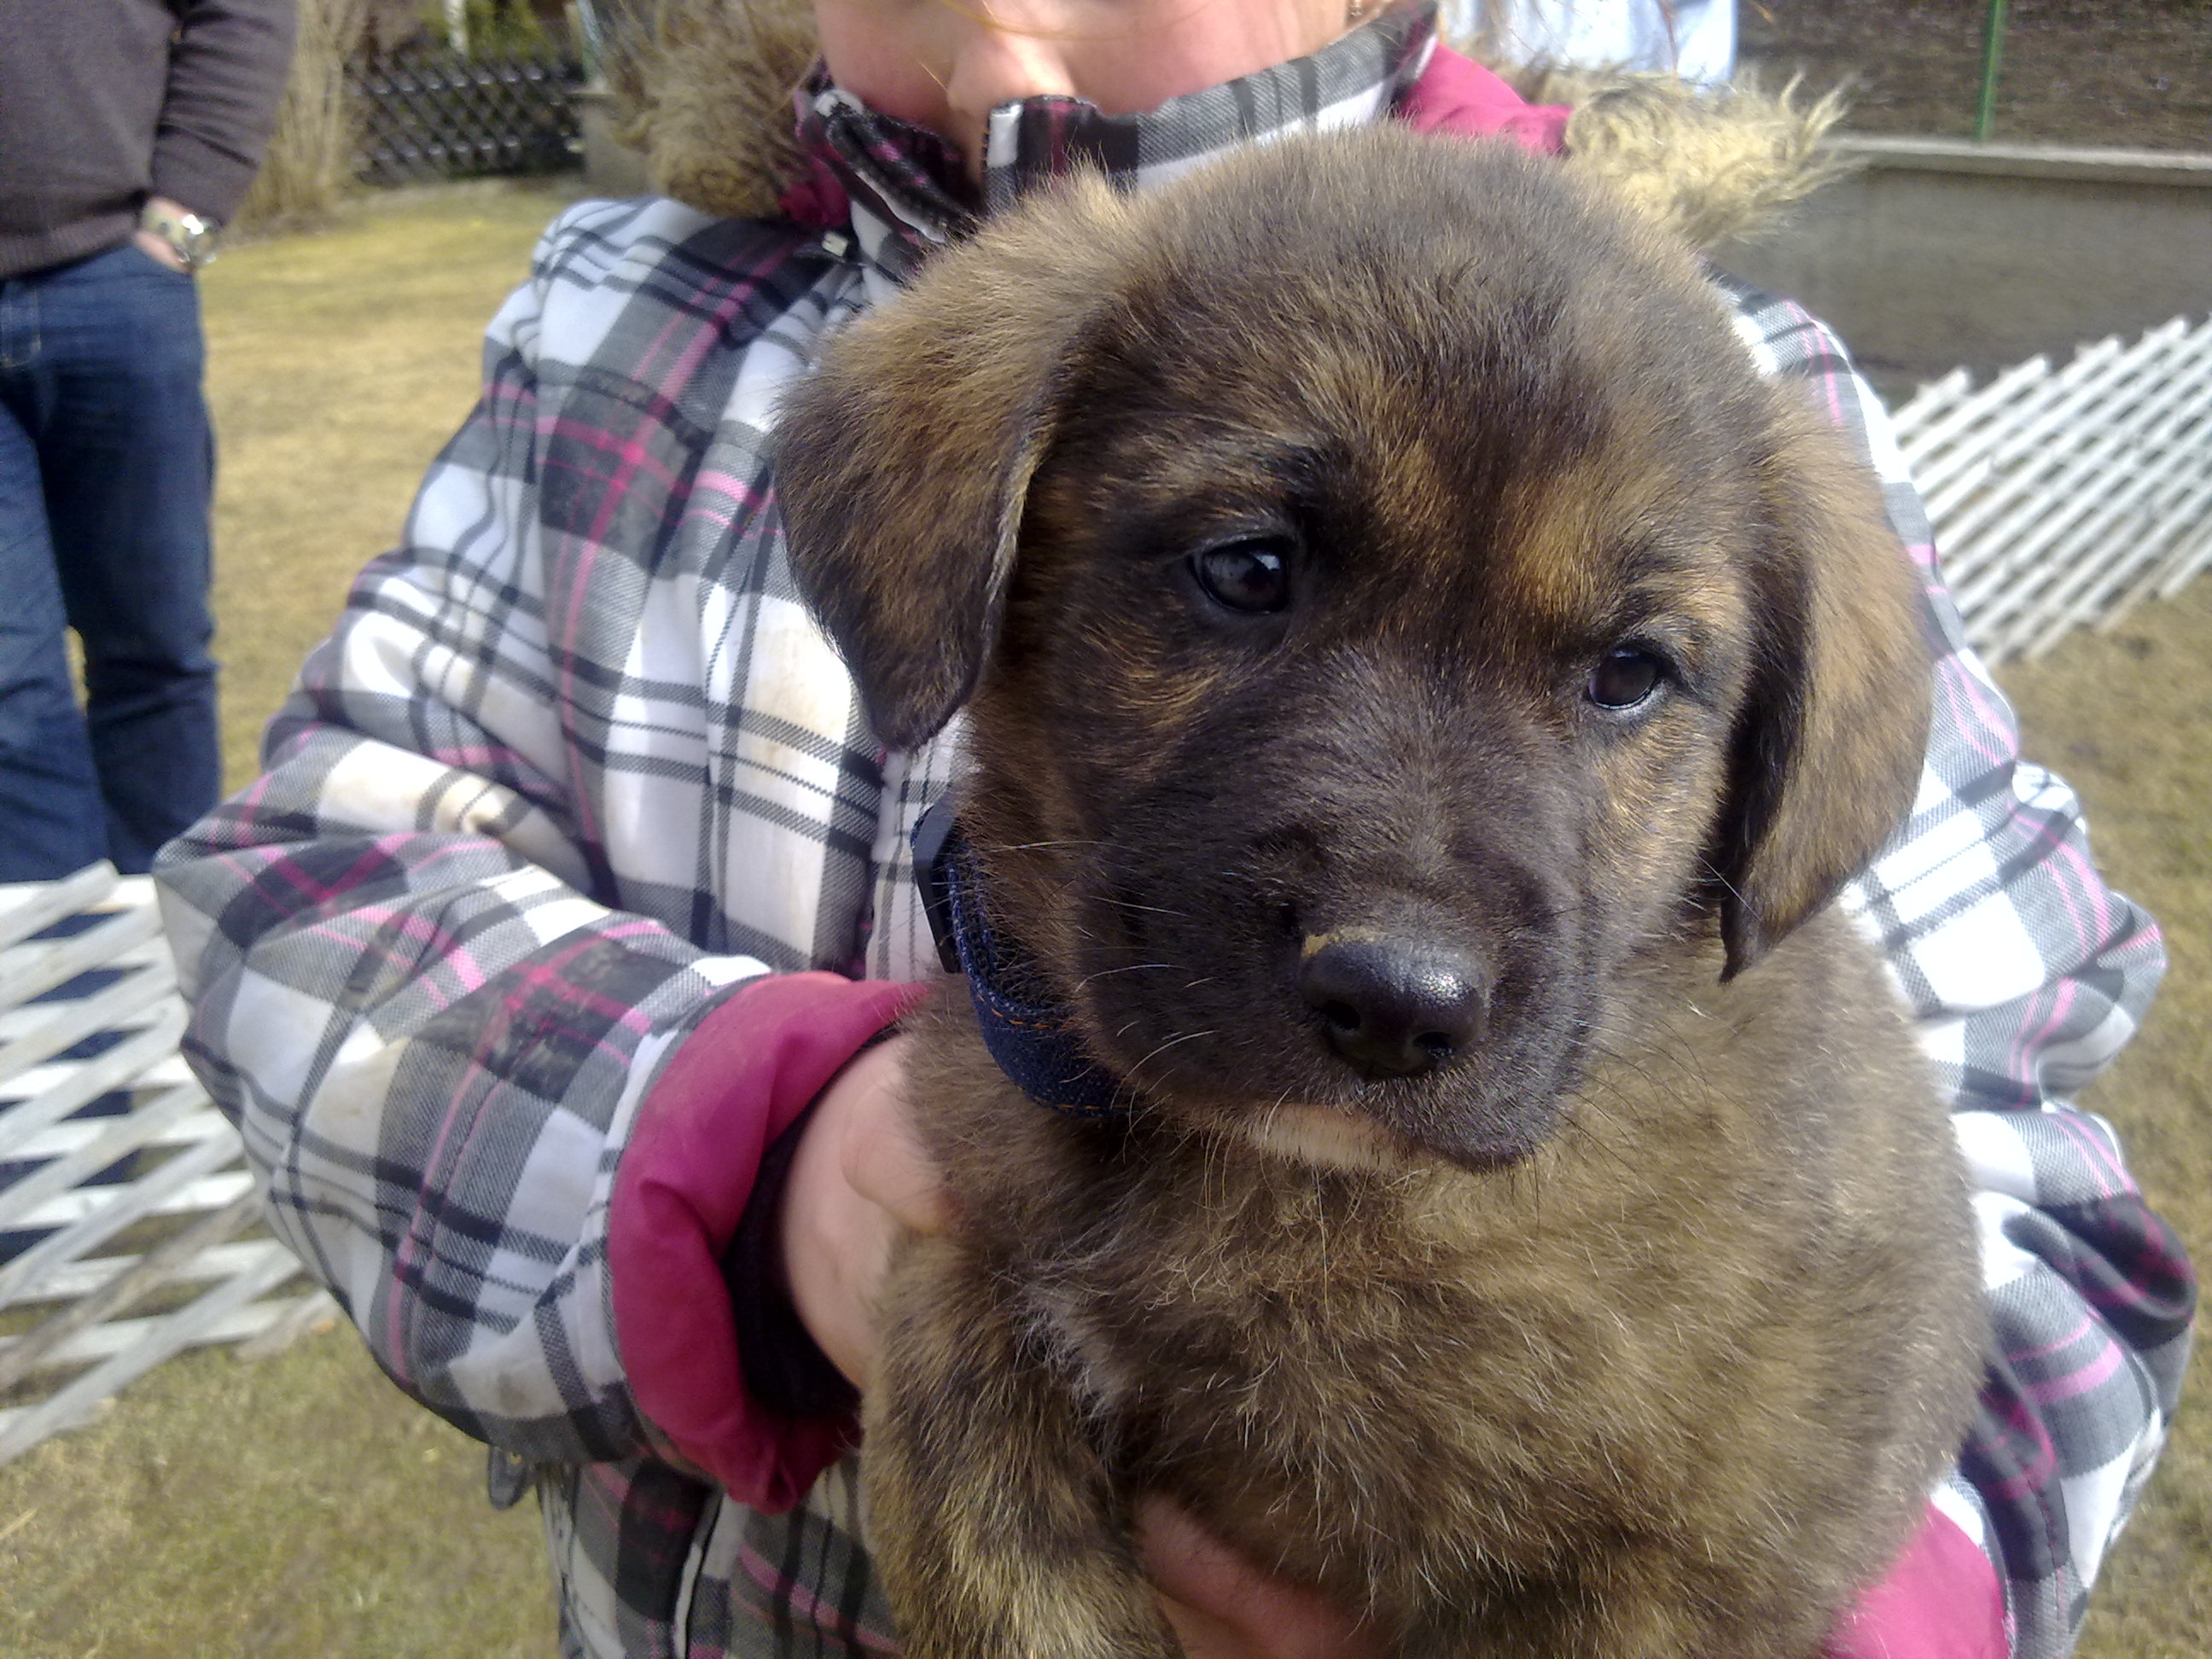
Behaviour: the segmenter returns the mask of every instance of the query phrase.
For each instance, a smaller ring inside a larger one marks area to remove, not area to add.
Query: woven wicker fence
[[[2002,373],[1977,389],[1964,371],[1929,385],[1896,412],[1899,437],[1936,526],[1937,546],[1972,640],[1990,661],[2039,654],[2077,626],[2112,626],[2145,597],[2172,595],[2212,562],[2212,319],[2175,319],[2128,343],[2115,337],[2084,346],[2062,368],[2040,356]]]
[[[117,1390],[186,1347],[234,1341],[271,1349],[335,1310],[324,1292],[301,1293],[297,1261],[276,1240],[252,1234],[260,1207],[236,1132],[212,1107],[177,1054],[185,1017],[147,878],[120,880],[103,864],[62,882],[0,888],[0,1464],[93,1415]]]
[[[478,58],[442,49],[408,48],[383,58],[349,63],[345,77],[360,115],[360,178],[372,184],[392,185],[457,177],[558,171],[581,164],[580,128],[573,95],[584,81],[581,64],[563,56]]]

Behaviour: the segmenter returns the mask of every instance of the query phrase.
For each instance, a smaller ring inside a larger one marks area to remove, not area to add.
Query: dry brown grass
[[[273,1360],[244,1363],[222,1352],[190,1355],[152,1373],[93,1427],[42,1446],[0,1472],[0,1652],[16,1659],[550,1659],[556,1649],[550,1595],[534,1504],[497,1513],[485,1503],[483,1449],[403,1397],[375,1369],[349,1328],[305,1339]]]
[[[99,1424],[0,1470],[0,1653],[19,1659],[234,1659],[268,1654],[413,1659],[551,1654],[552,1628],[534,1515],[487,1508],[478,1449],[404,1400],[342,1330],[251,1364],[220,1352],[186,1356],[139,1384]],[[306,651],[326,628],[355,567],[392,539],[423,464],[471,404],[480,325],[523,271],[528,243],[556,204],[545,194],[479,185],[425,192],[354,215],[331,232],[238,248],[207,279],[214,391],[225,450],[217,518],[229,775],[234,784],[250,777],[254,738]],[[2212,850],[2204,757],[2212,737],[2212,580],[2172,604],[2144,610],[2113,635],[2077,635],[2050,659],[2003,676],[2025,714],[2030,753],[2065,772],[2089,800],[2100,855],[2117,884],[2149,904],[2168,928],[2175,969],[2147,1030],[2090,1103],[2118,1121],[2144,1182],[2203,1258],[2212,1254]],[[2201,1659],[2212,1650],[2212,1413],[2190,1406],[2139,1519],[2113,1559],[2081,1650],[2086,1659]]]

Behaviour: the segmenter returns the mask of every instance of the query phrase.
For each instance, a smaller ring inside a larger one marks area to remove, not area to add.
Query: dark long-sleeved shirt
[[[118,243],[131,233],[145,198],[158,193],[216,222],[228,220],[246,191],[274,125],[296,24],[295,0],[0,0],[0,279],[82,258]]]

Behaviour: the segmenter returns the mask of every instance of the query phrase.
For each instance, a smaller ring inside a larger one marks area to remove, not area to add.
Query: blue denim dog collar
[[[1119,1079],[1084,1051],[1067,1010],[1015,987],[1036,988],[1038,975],[1012,942],[995,939],[982,912],[975,871],[957,828],[954,805],[949,795],[933,806],[916,826],[912,840],[915,874],[940,960],[947,971],[964,975],[987,1048],[1004,1073],[1036,1103],[1072,1116],[1098,1121],[1126,1113],[1131,1099]]]

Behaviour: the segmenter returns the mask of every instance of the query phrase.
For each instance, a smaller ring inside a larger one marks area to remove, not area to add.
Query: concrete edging
[[[1998,175],[2030,179],[2063,179],[2117,185],[2197,185],[2212,189],[2212,153],[2018,144],[1979,144],[1966,140],[1901,136],[1844,135],[1832,139],[1830,146],[1837,153],[1873,167]]]
[[[1974,143],[1958,140],[1852,135],[1834,141],[1835,150],[1861,165],[1857,172],[1816,194],[1771,234],[1724,246],[1715,262],[1751,282],[1798,300],[1836,326],[1876,380],[1893,389],[1964,365],[1981,374],[2045,352],[2063,357],[2079,343],[2212,312],[2212,154]]]

